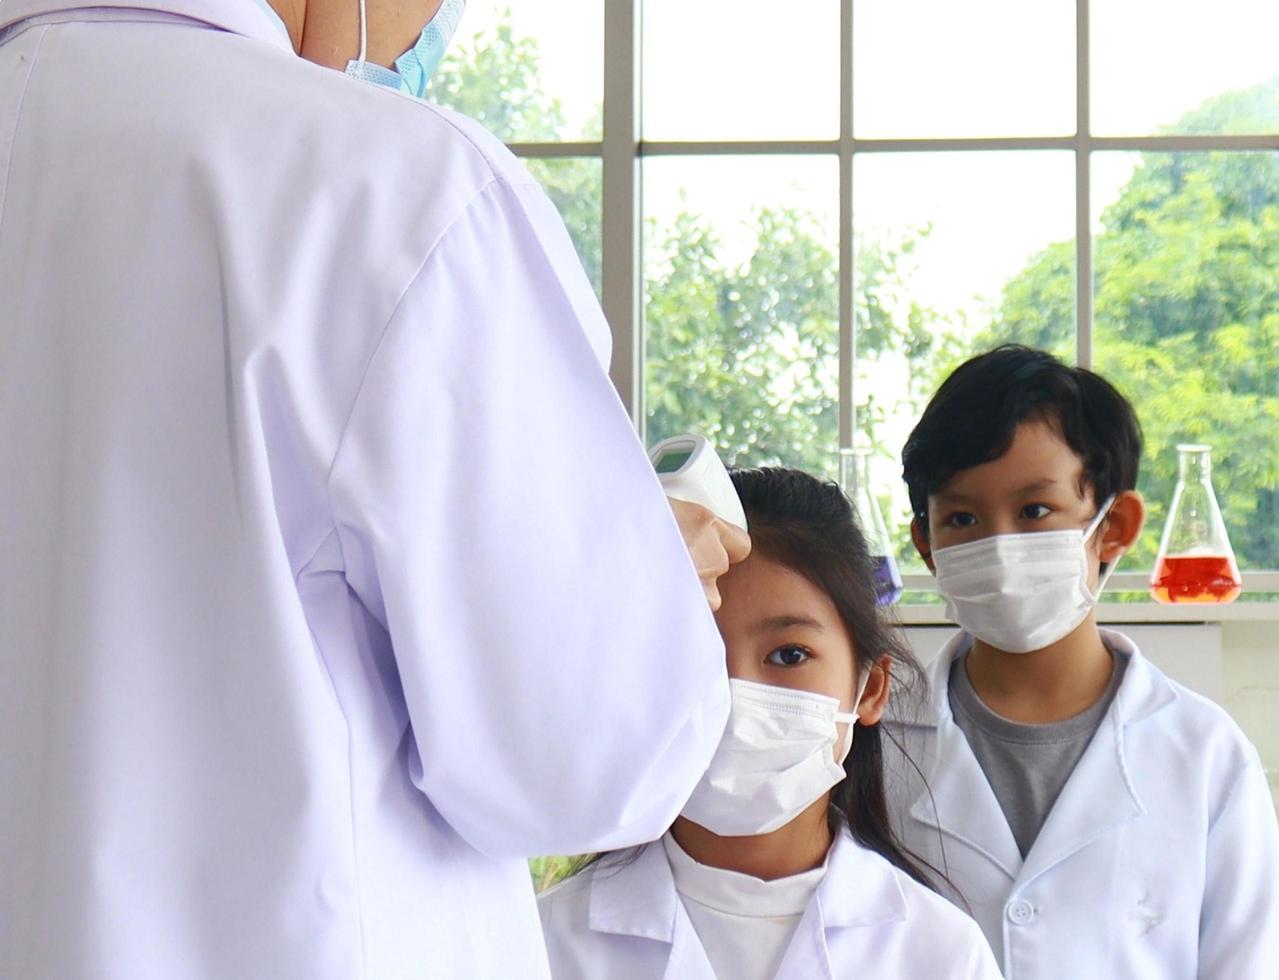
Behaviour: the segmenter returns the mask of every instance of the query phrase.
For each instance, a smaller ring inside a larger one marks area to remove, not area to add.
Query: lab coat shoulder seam
[[[325,476],[325,488],[330,517],[336,529],[337,523],[331,497],[332,479],[342,453],[351,424],[366,388],[369,375],[400,313],[406,299],[436,255],[441,244],[457,224],[468,214],[479,199],[485,196],[495,187],[501,185],[496,175],[480,187],[474,193],[443,226],[439,233],[427,248],[424,257],[403,287],[361,369],[360,378],[338,434],[332,457]]]
[[[40,33],[23,81],[12,129],[9,136],[8,151],[4,164],[4,180],[0,187],[0,233],[3,232],[7,210],[8,189],[12,170],[12,162],[16,147],[17,136],[25,106],[25,99],[33,72],[49,30],[48,24],[37,28]]]
[[[1213,833],[1223,816],[1240,793],[1248,777],[1249,772],[1253,767],[1262,768],[1259,755],[1255,747],[1249,741],[1248,745],[1249,753],[1243,764],[1233,773],[1228,789],[1216,808],[1216,812],[1212,814],[1208,828],[1208,836]],[[1264,769],[1261,777],[1264,779]]]
[[[512,173],[511,168],[499,167],[498,163],[491,151],[487,149],[470,133],[457,122],[457,116],[443,107],[418,101],[417,105],[428,110],[445,125],[449,127],[481,157],[493,180],[513,187],[532,186],[540,189],[540,185],[526,170],[522,171],[522,178],[518,180],[512,179],[521,173],[518,169]],[[485,184],[477,193],[477,196],[488,188],[489,184]],[[505,152],[509,152],[504,145],[500,144]]]

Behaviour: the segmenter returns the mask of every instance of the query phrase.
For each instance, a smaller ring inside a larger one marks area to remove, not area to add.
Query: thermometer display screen
[[[693,450],[678,449],[663,453],[656,463],[655,467],[657,474],[667,474],[676,472],[693,456]]]

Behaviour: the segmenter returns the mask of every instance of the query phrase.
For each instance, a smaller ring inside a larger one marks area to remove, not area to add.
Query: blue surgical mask
[[[444,0],[435,14],[423,29],[417,42],[395,61],[395,70],[366,61],[366,19],[365,0],[360,0],[360,48],[358,58],[349,62],[345,74],[355,78],[401,91],[418,98],[424,98],[427,85],[442,59],[446,49],[456,30],[465,8],[465,0]]]

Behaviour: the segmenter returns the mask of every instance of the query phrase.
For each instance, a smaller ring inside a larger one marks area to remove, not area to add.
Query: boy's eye
[[[1047,516],[1052,512],[1052,508],[1046,505],[1037,503],[1027,505],[1021,509],[1021,516],[1027,519],[1036,520]]]
[[[974,526],[977,522],[976,517],[972,514],[968,512],[956,512],[949,515],[944,522],[944,525],[955,528],[966,528]]]
[[[802,647],[795,645],[787,645],[772,651],[766,658],[766,662],[773,665],[784,667],[793,667],[798,666],[811,658],[809,652]]]

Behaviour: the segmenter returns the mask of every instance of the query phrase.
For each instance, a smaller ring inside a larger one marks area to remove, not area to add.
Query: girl
[[[879,722],[890,695],[890,676],[919,675],[919,667],[878,617],[866,545],[840,488],[790,469],[759,469],[732,474],[750,525],[753,553],[720,581],[722,605],[716,617],[727,651],[733,709],[719,749],[680,817],[661,840],[627,853],[607,855],[543,895],[539,903],[555,980],[614,978],[769,980],[773,978],[999,978],[991,952],[973,920],[933,892],[920,865],[900,847],[888,826]]]

